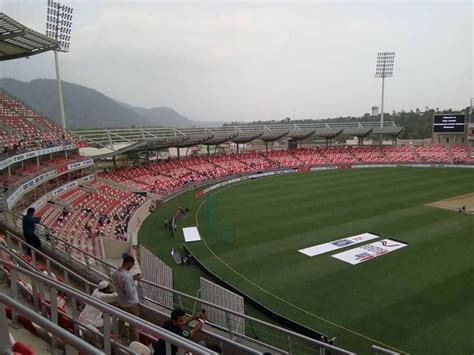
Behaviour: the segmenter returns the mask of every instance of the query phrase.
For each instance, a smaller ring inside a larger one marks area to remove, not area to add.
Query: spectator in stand
[[[137,288],[137,284],[142,275],[138,274],[132,276],[129,271],[135,263],[135,259],[129,255],[125,255],[121,267],[116,270],[112,276],[113,283],[118,295],[117,303],[121,309],[135,316],[139,317],[139,301]],[[138,330],[135,325],[130,325],[130,334],[129,338],[130,342],[137,341],[139,340],[139,335]],[[124,335],[125,327],[124,322],[119,322],[119,335],[123,342],[126,335]]]
[[[182,309],[177,308],[172,311],[170,319],[163,324],[163,328],[171,332],[181,336],[185,338],[192,338],[200,332],[205,322],[206,316],[206,312],[204,311],[196,314],[188,318],[185,313]],[[166,355],[166,346],[165,341],[161,340],[155,343],[154,348],[155,350],[154,355]],[[197,320],[196,325],[192,329],[188,329],[186,326],[193,320]],[[177,353],[177,347],[171,344],[171,354],[174,355]]]
[[[87,304],[80,314],[78,320],[83,324],[87,326],[91,326],[95,328],[99,328],[103,327],[103,313],[99,310]],[[91,296],[103,301],[107,303],[112,303],[116,301],[118,296],[116,292],[113,292],[112,288],[108,282],[104,280],[98,283],[98,288],[94,290]]]
[[[22,223],[23,230],[23,234],[25,238],[27,243],[37,249],[41,249],[41,242],[39,238],[35,234],[35,225],[41,222],[39,217],[34,217],[35,209],[31,207],[27,209],[27,214],[23,216]],[[28,246],[27,250],[27,254],[31,257],[31,250]]]

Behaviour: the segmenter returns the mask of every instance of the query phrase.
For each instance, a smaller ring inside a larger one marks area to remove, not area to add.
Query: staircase
[[[422,161],[421,157],[417,154],[416,150],[416,146],[411,146],[411,148],[412,152],[415,157],[417,163],[421,163]]]

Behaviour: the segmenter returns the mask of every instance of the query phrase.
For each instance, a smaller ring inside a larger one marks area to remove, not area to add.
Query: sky
[[[345,1],[301,1],[297,2],[239,1],[197,2],[62,0],[63,4],[74,8],[70,53],[59,55],[61,79],[95,89],[119,101],[146,108],[168,106],[193,120],[230,121],[278,120],[288,117],[299,119],[318,119],[343,116],[359,116],[370,111],[371,106],[381,106],[381,79],[374,78],[377,51],[396,51],[393,77],[385,79],[385,112],[431,107],[460,109],[467,107],[474,92],[473,73],[473,3],[449,1],[373,1],[367,2]],[[9,77],[25,81],[42,78],[55,78],[54,56],[51,52],[24,59],[0,62],[0,77]],[[28,27],[44,33],[47,0],[0,0],[0,10]]]

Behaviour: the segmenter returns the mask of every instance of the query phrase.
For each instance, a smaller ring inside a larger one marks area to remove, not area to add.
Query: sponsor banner
[[[202,195],[207,193],[217,188],[225,186],[234,183],[244,181],[251,179],[256,179],[264,177],[293,173],[297,172],[297,170],[291,169],[285,169],[287,170],[282,170],[276,171],[266,172],[244,176],[241,177],[228,180],[218,183],[200,191],[200,194],[196,192],[196,198],[201,197]]]
[[[358,247],[333,255],[331,256],[348,263],[352,265],[356,265],[363,262],[370,260],[407,246],[407,244],[389,239],[386,239],[378,241]]]
[[[85,168],[85,167],[93,165],[93,161],[92,159],[88,159],[88,160],[81,161],[69,164],[68,166],[67,164],[67,170],[73,170],[81,168]]]
[[[301,166],[303,167],[298,167],[298,172],[303,173],[310,172],[311,170],[312,169],[308,166]]]
[[[317,171],[330,170],[334,170],[338,168],[335,166],[324,166],[322,167],[315,167],[311,168],[311,171]]]
[[[49,171],[34,178],[26,182],[17,189],[9,196],[7,200],[7,204],[9,208],[13,207],[20,198],[27,192],[31,190],[40,184],[50,179],[70,170],[82,169],[83,168],[93,164],[93,159],[88,159],[90,160],[83,161],[66,166],[62,167]],[[66,167],[66,170],[62,169]],[[73,169],[70,168],[73,166]]]
[[[396,167],[395,165],[391,164],[362,164],[360,165],[353,165],[352,168],[381,168]]]
[[[419,169],[420,167],[423,168],[431,167],[434,165],[428,164],[402,164],[398,166],[418,167]]]
[[[94,174],[89,174],[91,175],[86,176],[83,178],[83,182],[87,182],[93,180],[94,180],[95,176]]]
[[[339,169],[360,168],[378,168],[401,167],[440,167],[463,168],[474,168],[474,165],[458,165],[450,164],[452,165],[438,164],[369,164],[364,164],[360,165],[350,165],[328,166],[313,167],[306,170],[305,166],[297,169],[288,169],[284,170],[267,172],[245,176],[221,182],[211,186],[196,193],[194,197],[198,198],[207,193],[217,188],[233,183],[243,181],[250,179],[255,179],[265,177],[278,175],[306,171],[319,171]]]
[[[363,233],[358,235],[346,238],[339,239],[334,241],[298,250],[300,252],[310,257],[322,254],[328,252],[347,247],[347,246],[356,244],[360,243],[374,239],[379,238],[379,236],[369,233]]]
[[[54,190],[53,191],[52,193],[54,197],[74,187],[78,186],[78,185],[77,181],[73,181],[71,182],[66,184]]]
[[[474,168],[474,163],[473,165],[463,164],[426,164],[422,163],[424,164],[398,164],[395,166],[400,167],[404,167],[433,168]]]
[[[76,148],[76,145],[66,145],[62,146],[58,146],[32,151],[16,155],[8,158],[0,162],[0,171],[15,163],[19,162],[35,157],[58,152],[66,150],[70,150]]]
[[[241,181],[244,179],[242,178],[237,178],[225,181],[224,181],[209,187],[203,190],[202,189],[202,194],[208,193],[209,192],[217,188],[228,185],[229,184]]]
[[[450,168],[474,168],[474,164],[472,165],[458,164],[460,165],[446,165],[443,167]]]

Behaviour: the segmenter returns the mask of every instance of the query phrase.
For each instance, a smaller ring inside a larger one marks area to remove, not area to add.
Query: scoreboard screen
[[[465,114],[435,114],[433,122],[433,133],[464,133],[465,129]]]

